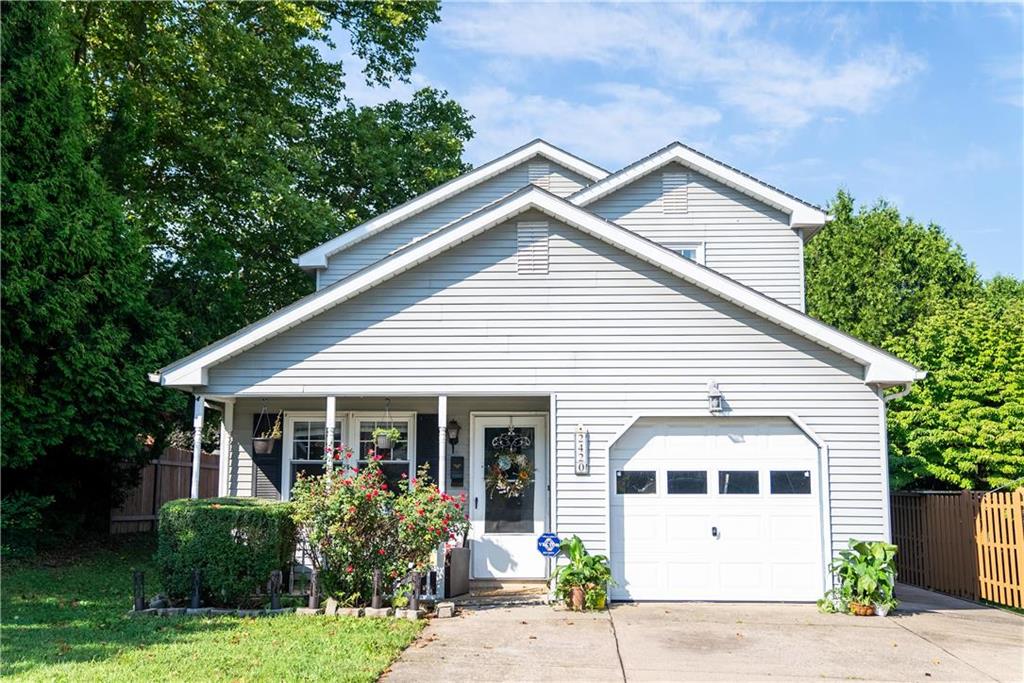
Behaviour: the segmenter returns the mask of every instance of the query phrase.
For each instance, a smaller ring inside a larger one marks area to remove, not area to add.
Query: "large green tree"
[[[853,196],[841,190],[828,208],[833,220],[807,244],[805,265],[808,314],[870,343],[884,347],[892,340],[907,333],[919,317],[932,311],[939,302],[973,296],[978,290],[979,283],[975,268],[965,257],[961,249],[947,237],[940,227],[933,224],[925,225],[901,216],[897,208],[883,201],[856,211]]]
[[[348,37],[353,52],[365,61],[362,77],[375,85],[406,78],[414,64],[415,47],[438,16],[438,2],[390,2],[86,2],[69,4],[68,25],[76,40],[74,60],[91,93],[94,148],[110,185],[125,198],[127,218],[145,234],[157,258],[153,275],[156,305],[180,311],[186,320],[180,331],[187,348],[200,347],[310,292],[313,283],[290,259],[375,213],[463,172],[462,147],[471,134],[468,114],[442,93],[425,89],[408,101],[356,109],[344,99],[346,75],[340,62],[330,59],[335,31]]]
[[[3,5],[3,490],[57,495],[58,502],[104,525],[107,505],[144,455],[139,439],[160,436],[185,415],[183,396],[147,383],[149,372],[312,291],[312,279],[292,265],[292,257],[378,213],[465,171],[461,150],[472,133],[467,113],[440,91],[421,89],[408,101],[356,108],[346,99],[344,66],[333,57],[332,35],[343,35],[365,67],[358,76],[376,85],[409,76],[418,42],[438,16],[438,2],[176,2],[82,2],[16,3]]]
[[[933,312],[919,319],[908,333],[892,341],[891,348],[902,357],[929,371],[928,378],[916,384],[908,396],[890,405],[890,442],[893,485],[899,488],[993,488],[1024,481],[1024,282],[1001,276],[986,284],[982,293],[969,299],[940,302]]]
[[[157,311],[148,305],[148,272],[152,260],[143,236],[124,220],[120,199],[108,189],[88,151],[86,98],[74,75],[69,41],[60,29],[60,6],[55,3],[4,3],[2,29],[2,124],[0,170],[3,192],[2,215],[2,444],[3,490],[57,498],[54,510],[64,519],[107,510],[109,484],[130,473],[117,465],[142,455],[140,435],[156,433],[170,411],[181,409],[179,398],[148,383],[145,373],[162,359],[182,351],[174,333],[174,312]]]

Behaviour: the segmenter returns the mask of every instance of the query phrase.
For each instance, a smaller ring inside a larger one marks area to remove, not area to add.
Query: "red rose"
[[[381,556],[385,555],[385,551],[382,547],[378,552]]]
[[[352,565],[348,565],[346,569],[347,573],[351,573],[350,574],[354,572],[354,568]]]

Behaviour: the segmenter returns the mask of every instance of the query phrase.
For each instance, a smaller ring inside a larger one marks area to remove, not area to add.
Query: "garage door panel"
[[[812,600],[820,595],[824,583],[817,447],[787,420],[758,419],[662,420],[638,422],[610,452],[611,491],[612,569],[619,586],[612,589],[612,598],[641,600]],[[618,495],[614,481],[617,470],[656,471],[656,492],[650,486],[626,485]],[[809,492],[801,481],[772,484],[772,471],[808,472],[812,485]],[[730,472],[729,493],[721,493],[720,472]],[[706,472],[706,487],[701,477],[695,472]],[[712,528],[718,528],[719,538],[712,537]],[[745,472],[758,472],[754,481]]]

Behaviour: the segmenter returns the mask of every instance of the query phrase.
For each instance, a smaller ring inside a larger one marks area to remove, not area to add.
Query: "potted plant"
[[[838,584],[828,591],[818,603],[819,609],[824,612],[845,611],[858,616],[887,615],[897,604],[894,595],[896,572],[894,560],[897,550],[896,546],[882,542],[866,542],[850,539],[849,548],[840,552],[830,565],[830,570]]]
[[[254,434],[253,441],[253,453],[256,455],[267,455],[272,454],[274,447],[274,442],[282,437],[282,415],[279,411],[273,424],[268,426],[267,430],[262,432],[258,432],[258,436]],[[257,421],[257,430],[259,425]]]
[[[392,449],[395,443],[399,441],[401,437],[401,433],[399,429],[393,426],[385,428],[383,427],[378,427],[373,430],[372,435],[375,445],[377,449]]]
[[[552,575],[555,585],[555,594],[559,599],[564,601],[569,608],[579,612],[585,609],[603,609],[606,602],[607,587],[613,583],[607,557],[603,555],[590,555],[586,550],[583,542],[578,536],[574,536],[562,544],[561,549],[563,553],[569,560],[568,564],[557,567]]]

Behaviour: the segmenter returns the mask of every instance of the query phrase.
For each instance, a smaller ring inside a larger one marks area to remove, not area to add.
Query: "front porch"
[[[313,475],[323,472],[325,448],[330,444],[350,446],[359,462],[365,462],[372,448],[382,459],[382,469],[397,491],[424,466],[441,491],[464,498],[472,526],[466,542],[469,549],[469,578],[479,589],[481,581],[542,581],[551,573],[550,561],[536,551],[536,536],[551,528],[553,513],[549,482],[553,480],[552,397],[545,395],[479,396],[332,396],[328,397],[284,396],[264,397],[196,396],[196,430],[201,431],[206,409],[222,410],[222,451],[219,495],[288,500],[292,486],[300,474]],[[530,464],[529,483],[515,495],[503,496],[487,489],[484,470],[496,463],[498,438],[511,432],[519,437],[516,447]],[[401,435],[391,449],[374,449],[373,430],[378,427],[395,427]],[[436,596],[444,596],[444,571],[437,571]],[[278,419],[280,435],[268,444],[258,438],[274,433]],[[439,553],[438,568],[442,566],[444,556]]]

